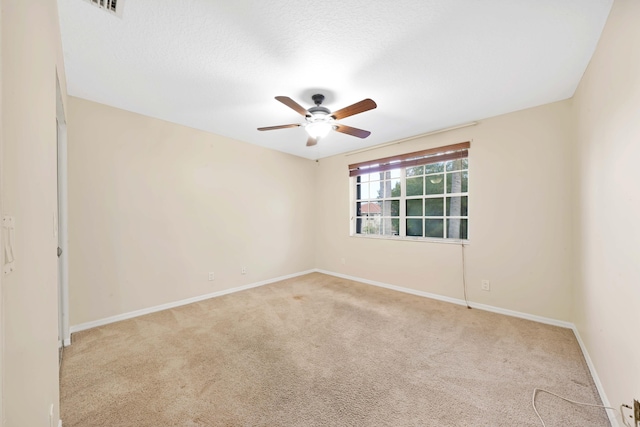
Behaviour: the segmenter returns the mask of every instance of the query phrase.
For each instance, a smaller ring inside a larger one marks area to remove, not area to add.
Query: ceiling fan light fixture
[[[323,138],[332,130],[332,126],[329,122],[325,121],[317,121],[315,122],[311,122],[306,125],[305,129],[309,136],[315,139]]]

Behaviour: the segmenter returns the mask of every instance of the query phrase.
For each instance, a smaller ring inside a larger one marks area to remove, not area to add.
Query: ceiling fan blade
[[[314,138],[310,136],[307,141],[306,146],[308,147],[316,145],[318,141]]]
[[[337,120],[357,114],[376,108],[377,104],[372,100],[367,98],[361,101],[336,111],[331,114],[333,118]]]
[[[288,128],[299,127],[302,125],[300,124],[289,124],[285,125],[282,125],[266,127],[262,127],[257,129],[259,131],[263,131],[281,129]]]
[[[347,134],[361,138],[367,138],[371,133],[372,132],[368,131],[339,124],[335,124],[337,125],[334,125],[334,129],[339,132]]]
[[[300,114],[300,115],[305,116],[307,115],[307,110],[305,109],[293,100],[291,98],[284,96],[277,96],[274,98],[292,109]]]

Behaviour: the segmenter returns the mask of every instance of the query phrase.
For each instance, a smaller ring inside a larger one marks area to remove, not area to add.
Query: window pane
[[[424,190],[423,185],[424,177],[419,177],[417,178],[406,178],[406,188],[407,196],[422,195],[424,194]]]
[[[440,219],[425,219],[425,237],[429,237],[442,238],[443,236],[443,224],[444,220]]]
[[[447,238],[458,239],[467,239],[467,235],[468,221],[467,219],[452,219],[447,219]]]
[[[425,165],[425,174],[443,172],[444,170],[444,162],[438,162],[440,163],[436,163]]]
[[[369,216],[380,216],[382,212],[383,203],[385,202],[381,201],[377,201],[379,202],[371,203],[369,206]]]
[[[399,235],[399,220],[390,218],[381,218],[381,234],[386,235]]]
[[[423,202],[422,199],[412,199],[406,201],[406,216],[422,216],[423,214],[423,205],[422,207]]]
[[[468,169],[468,159],[464,158],[466,159],[458,159],[446,162],[446,170],[449,171],[457,171],[463,169]]]
[[[366,200],[370,198],[369,191],[369,183],[364,183],[358,186],[359,188],[360,186],[360,190],[359,192],[361,201],[362,200]]]
[[[356,233],[358,234],[362,233],[362,218],[356,218]]]
[[[406,168],[406,175],[407,177],[411,176],[415,176],[422,175],[423,173],[424,168],[423,166],[420,166],[416,167]]]
[[[398,200],[386,200],[382,202],[380,202],[382,206],[382,216],[399,216],[399,205],[400,201]]]
[[[375,193],[372,191],[371,190],[371,184],[369,183],[365,184],[363,184],[362,192],[363,196],[363,200],[365,199],[369,199],[373,198]]]
[[[440,184],[444,179],[444,174],[430,174],[432,175],[427,175],[426,178],[427,182],[431,184]]]
[[[372,194],[372,197],[377,198],[377,199],[384,198],[384,194],[386,189],[386,185],[385,183],[389,181],[376,181],[371,183],[371,188],[370,190]]]
[[[378,234],[379,232],[379,228],[380,218],[378,217],[366,217],[368,218],[363,218],[362,229],[362,234]]]
[[[357,202],[356,205],[356,216],[360,216],[362,215],[361,210],[362,212],[362,204],[361,202]]]
[[[426,195],[435,194],[444,194],[444,175],[433,175],[426,178]]]
[[[389,177],[389,178],[394,179],[399,179],[401,176],[401,171],[399,167],[398,169],[394,169],[390,171],[388,171]]]
[[[400,230],[399,223],[400,219],[393,219],[391,220],[392,226],[392,234],[395,235],[399,235],[399,228]]]
[[[447,197],[447,201],[446,214],[448,216],[468,216],[468,196],[462,196],[460,197]]]
[[[461,172],[454,172],[447,175],[447,193],[459,193],[468,191],[468,171],[463,171]]]
[[[369,190],[371,199],[378,199],[383,197],[384,187],[384,181],[372,181],[370,184],[370,188]]]
[[[363,179],[363,182],[368,182],[372,180],[376,180],[379,179],[379,175],[378,173],[374,173],[372,174],[368,174],[362,175]]]
[[[397,180],[395,185],[392,185],[391,192],[391,197],[400,197],[401,195],[401,185],[400,180]]]
[[[407,236],[423,236],[422,229],[422,219],[407,219],[406,222],[406,232]]]
[[[387,198],[392,197],[394,193],[394,188],[398,188],[398,195],[394,197],[399,197],[400,181],[399,179],[394,179],[392,180],[387,180],[383,181],[382,188],[383,188],[382,197]]]
[[[430,198],[425,200],[425,216],[444,216],[444,198]]]

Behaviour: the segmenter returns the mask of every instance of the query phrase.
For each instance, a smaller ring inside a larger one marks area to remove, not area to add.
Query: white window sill
[[[464,246],[470,245],[470,240],[450,239],[427,238],[421,237],[406,237],[382,235],[351,234],[350,237],[367,239],[382,240],[404,241],[413,242],[432,243],[443,244],[466,245]]]

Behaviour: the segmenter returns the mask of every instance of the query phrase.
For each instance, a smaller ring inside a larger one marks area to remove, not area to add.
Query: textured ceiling
[[[58,0],[69,94],[108,105],[312,159],[321,158],[571,97],[594,51],[613,0],[403,0],[391,1],[365,0],[304,2],[291,0],[125,0],[121,18],[109,14],[82,0]],[[326,95],[325,106],[334,111],[368,97],[375,100],[379,108],[340,120],[342,124],[372,131],[367,140],[333,132],[314,147],[306,147],[306,132],[301,128],[257,132],[257,127],[303,122],[304,118],[273,98],[280,95],[289,96],[306,108],[312,106],[311,95],[317,91]]]

